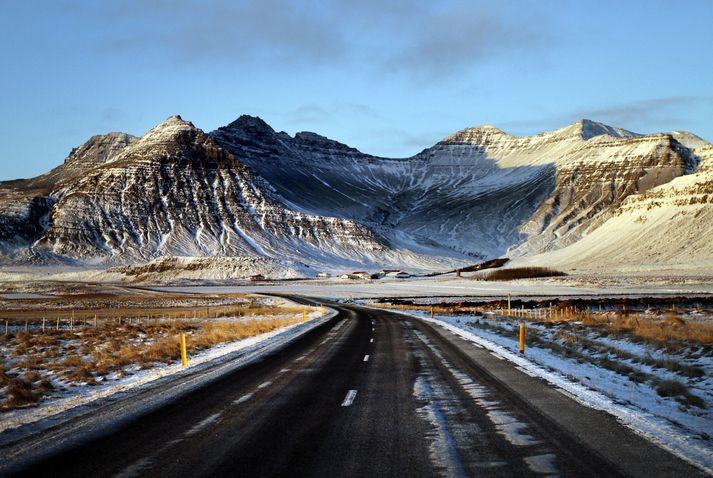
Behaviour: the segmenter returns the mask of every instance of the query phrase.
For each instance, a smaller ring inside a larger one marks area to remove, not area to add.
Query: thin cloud
[[[208,4],[199,0],[154,0],[131,2],[127,5],[101,4],[92,13],[109,24],[112,31],[111,39],[100,43],[100,49],[135,51],[154,49],[156,54],[164,54],[184,62],[197,63],[219,60],[230,62],[249,60],[255,61],[278,60],[291,64],[303,62],[314,64],[337,61],[345,54],[346,47],[342,34],[330,17],[313,10],[307,11],[299,3],[286,0],[270,0],[214,3]]]
[[[469,7],[467,8],[455,8],[425,16],[421,16],[406,35],[407,41],[403,47],[393,53],[385,62],[385,68],[393,72],[406,73],[428,78],[441,78],[454,75],[477,66],[481,63],[504,56],[516,55],[544,47],[552,42],[553,38],[544,28],[543,22],[534,22],[530,19],[524,19],[517,15],[510,15],[507,11],[482,7]]]
[[[268,65],[288,72],[316,66],[339,67],[356,64],[363,66],[365,74],[393,73],[414,79],[451,77],[491,59],[500,60],[539,49],[553,41],[546,22],[526,3],[515,6],[489,2],[476,6],[456,2],[432,3],[416,0],[401,0],[384,4],[370,0],[363,2],[299,2],[292,0],[246,0],[238,2],[206,2],[199,0],[135,0],[119,4],[99,2],[87,8],[80,14],[106,26],[105,35],[97,44],[100,51],[136,53],[138,57],[156,61],[172,60],[191,65]],[[80,15],[71,7],[72,15]]]
[[[709,97],[689,96],[675,96],[669,97],[650,99],[598,109],[586,110],[582,113],[583,117],[592,118],[601,118],[621,124],[636,123],[654,123],[664,121],[683,121],[685,114],[684,109],[704,102],[711,103],[713,99]]]
[[[342,103],[329,107],[324,107],[314,104],[303,105],[285,115],[286,119],[298,127],[303,127],[306,125],[321,125],[333,122],[340,119],[344,120],[348,120],[353,117],[367,118],[377,120],[383,119],[383,116],[373,108],[366,105],[354,103]]]
[[[580,108],[569,113],[540,119],[505,121],[497,125],[509,132],[520,134],[530,134],[562,127],[584,118],[604,123],[613,126],[636,131],[642,128],[649,130],[653,127],[663,130],[678,129],[688,122],[688,114],[692,108],[704,107],[713,108],[713,97],[701,96],[673,96],[647,99],[607,106],[602,108]]]

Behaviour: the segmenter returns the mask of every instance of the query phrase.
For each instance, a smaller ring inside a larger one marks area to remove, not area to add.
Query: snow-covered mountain
[[[293,138],[283,133],[277,133],[258,118],[241,117],[234,123],[211,133],[218,143],[238,156],[272,184],[282,196],[302,210],[358,220],[383,234],[392,243],[414,248],[435,247],[484,259],[506,254],[518,256],[556,249],[577,241],[611,217],[628,196],[646,191],[695,170],[699,160],[693,148],[708,143],[689,133],[643,135],[585,120],[558,130],[527,137],[511,136],[492,126],[481,126],[460,131],[411,158],[393,159],[370,156],[312,133],[299,133]]]
[[[294,270],[304,270],[304,264],[355,267],[362,264],[432,269],[505,255],[526,256],[567,249],[606,233],[610,241],[614,232],[625,241],[630,231],[638,230],[634,220],[621,221],[642,208],[649,212],[665,203],[667,214],[677,214],[694,199],[702,212],[674,216],[678,236],[685,249],[686,236],[710,234],[713,194],[706,194],[713,146],[689,132],[643,135],[585,120],[555,131],[527,137],[512,136],[491,126],[467,128],[410,158],[394,159],[371,156],[314,133],[287,134],[275,131],[259,118],[244,116],[209,135],[175,115],[138,138],[118,132],[96,137],[72,151],[63,164],[41,177],[0,183],[0,260],[6,263],[55,261],[115,265],[142,263],[168,256],[209,257],[263,257],[275,264],[298,264]],[[645,247],[646,236],[657,241],[672,222],[657,222],[656,234],[642,233],[638,243]],[[702,244],[696,254],[711,257],[713,253]],[[661,254],[673,261],[682,261],[681,256]]]

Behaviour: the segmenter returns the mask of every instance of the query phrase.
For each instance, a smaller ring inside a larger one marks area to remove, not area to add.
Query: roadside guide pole
[[[524,323],[520,323],[519,333],[520,331],[519,338],[519,352],[524,355],[525,349],[525,327]]]
[[[181,334],[180,342],[181,354],[181,358],[182,366],[187,366],[187,355],[186,342],[186,338],[185,334]]]

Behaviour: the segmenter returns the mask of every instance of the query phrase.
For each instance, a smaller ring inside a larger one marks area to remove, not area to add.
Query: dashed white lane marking
[[[246,394],[241,397],[233,402],[235,405],[240,404],[245,402],[252,398],[253,394],[251,393],[247,393],[249,394]]]
[[[343,407],[351,406],[357,394],[357,390],[349,390],[344,400],[341,405]]]
[[[263,388],[267,387],[273,383],[271,381],[267,381],[262,383],[256,388],[260,389],[264,389]]]
[[[144,476],[147,470],[151,465],[152,461],[151,457],[147,457],[137,461],[123,470],[119,474],[115,475],[118,478],[130,478]]]
[[[375,339],[371,338],[370,341],[370,343],[373,343],[373,340]]]
[[[185,433],[185,436],[190,436],[195,434],[201,431],[201,430],[218,421],[222,413],[216,413],[206,418],[194,426]]]
[[[290,371],[290,369],[284,368],[280,370],[279,373],[286,373]]]
[[[372,327],[372,331],[375,331],[375,329],[376,328]]]
[[[307,355],[303,355],[295,359],[296,362],[303,360],[306,356]]]
[[[365,362],[367,362],[368,361],[370,356],[369,355],[365,355],[364,359],[362,360]]]

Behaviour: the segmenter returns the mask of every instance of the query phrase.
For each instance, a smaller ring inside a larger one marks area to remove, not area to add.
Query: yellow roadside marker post
[[[306,322],[307,320],[307,314],[306,310],[303,310],[303,322]]]
[[[182,332],[181,337],[180,343],[181,353],[181,358],[182,366],[187,366],[187,357],[186,340],[186,336]]]
[[[520,324],[519,333],[520,331],[519,340],[519,350],[521,354],[524,354],[525,350],[525,326],[524,324]]]

